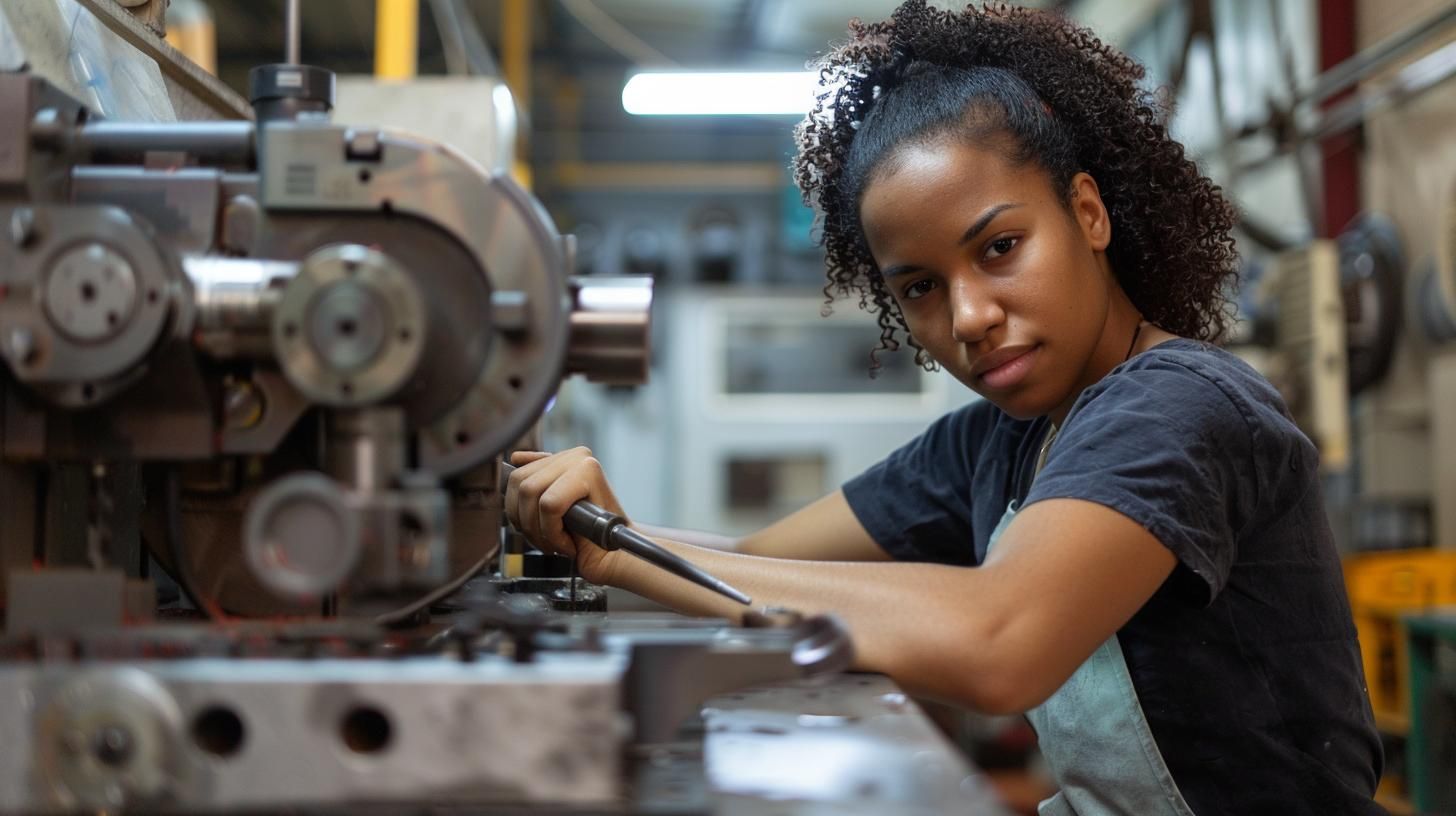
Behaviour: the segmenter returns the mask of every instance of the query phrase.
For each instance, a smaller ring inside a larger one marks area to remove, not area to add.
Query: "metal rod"
[[[134,163],[142,161],[149,152],[184,152],[202,162],[229,165],[248,165],[254,160],[254,128],[252,122],[234,121],[147,123],[101,121],[92,123],[76,129],[71,135],[71,146],[95,163]]]
[[[301,64],[301,39],[300,0],[287,0],[286,7],[286,23],[285,28],[286,42],[285,63],[294,65]]]

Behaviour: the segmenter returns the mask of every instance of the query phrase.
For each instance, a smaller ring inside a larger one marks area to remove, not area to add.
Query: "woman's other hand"
[[[509,476],[504,502],[505,513],[512,524],[542,551],[574,558],[581,577],[593,583],[610,584],[618,553],[605,550],[583,537],[570,534],[564,529],[563,516],[574,503],[584,499],[621,516],[626,516],[606,479],[600,464],[588,448],[579,447],[558,453],[519,451],[510,455],[510,462],[518,468]]]

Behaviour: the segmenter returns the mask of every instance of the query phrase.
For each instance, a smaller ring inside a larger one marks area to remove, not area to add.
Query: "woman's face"
[[[1048,174],[1032,161],[1016,167],[995,153],[945,140],[899,148],[877,171],[861,198],[861,222],[872,254],[914,337],[938,363],[963,383],[1018,419],[1065,412],[1078,393],[1121,360],[1122,348],[1106,368],[1110,303],[1118,290],[1103,253],[1111,237],[1107,214],[1090,175],[1076,176],[1070,207],[1063,191],[1054,190]]]

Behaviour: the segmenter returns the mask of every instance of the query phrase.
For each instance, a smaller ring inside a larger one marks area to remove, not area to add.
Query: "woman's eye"
[[[934,281],[927,279],[922,279],[909,284],[903,291],[902,296],[906,299],[915,299],[923,296],[931,291],[934,287]]]
[[[1011,237],[1004,237],[991,242],[988,246],[986,257],[989,259],[998,258],[1007,254],[1019,243],[1019,238]]]

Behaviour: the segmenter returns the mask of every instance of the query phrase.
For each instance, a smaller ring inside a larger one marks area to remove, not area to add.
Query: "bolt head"
[[[134,750],[132,735],[126,728],[116,725],[109,725],[98,730],[94,736],[92,750],[97,760],[106,765],[113,767],[124,766],[130,759]]]
[[[34,211],[27,207],[21,207],[12,211],[9,227],[11,240],[16,245],[22,248],[28,248],[35,243],[37,236],[37,231]]]

